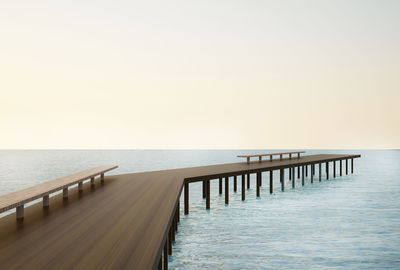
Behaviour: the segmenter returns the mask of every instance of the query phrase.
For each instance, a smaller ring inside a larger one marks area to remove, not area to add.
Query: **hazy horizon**
[[[400,15],[400,2],[396,1],[211,1],[194,2],[190,1],[87,1],[71,2],[25,1],[0,3],[0,90],[0,149],[400,149],[400,143]]]

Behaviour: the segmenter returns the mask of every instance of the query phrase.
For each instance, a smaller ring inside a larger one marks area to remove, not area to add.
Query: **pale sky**
[[[0,148],[47,149],[86,148],[151,148],[155,149],[236,148],[400,148],[400,1],[321,1],[249,1],[204,1],[36,1],[1,1],[0,9]]]

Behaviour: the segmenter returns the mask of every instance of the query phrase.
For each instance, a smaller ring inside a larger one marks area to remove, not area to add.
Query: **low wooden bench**
[[[305,153],[305,151],[295,151],[293,152],[282,152],[274,153],[262,154],[244,155],[239,155],[236,157],[245,158],[247,159],[247,164],[250,164],[250,158],[254,157],[258,157],[259,158],[259,162],[262,162],[262,157],[267,156],[269,156],[271,162],[273,160],[273,156],[278,155],[280,156],[280,160],[284,159],[283,158],[283,155],[288,155],[290,160],[293,157],[291,156],[297,154],[297,158],[300,158],[300,154],[303,153]]]
[[[49,194],[62,190],[63,190],[63,197],[68,199],[68,187],[77,184],[80,192],[83,188],[83,181],[90,179],[92,185],[94,185],[95,177],[100,176],[101,181],[104,182],[104,173],[119,167],[117,166],[100,166],[59,178],[24,189],[0,196],[0,213],[4,212],[11,209],[16,208],[16,216],[18,220],[24,217],[24,204],[31,202],[42,197],[43,199],[43,207],[49,207]]]

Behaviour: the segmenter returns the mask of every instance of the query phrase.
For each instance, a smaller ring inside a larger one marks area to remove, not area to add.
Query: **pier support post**
[[[348,175],[348,159],[346,159],[346,175]]]
[[[210,180],[207,180],[206,183],[206,209],[210,209]]]
[[[222,195],[222,178],[219,178],[219,194]]]
[[[101,178],[100,176],[101,180],[101,183],[104,183],[104,173],[101,173]]]
[[[174,220],[173,220],[170,227],[170,233],[172,241],[173,243],[175,240],[175,227]]]
[[[63,197],[64,199],[68,198],[68,188],[69,187],[63,189]]]
[[[205,199],[206,197],[206,182],[204,179],[202,182],[202,198]]]
[[[91,182],[91,186],[94,186],[95,184],[95,178],[93,177],[92,176],[90,180]]]
[[[293,172],[292,187],[293,188],[295,188],[295,180],[296,180],[294,176],[295,168],[293,167],[289,169]]]
[[[270,185],[269,183],[270,189],[270,194],[274,193],[273,192],[273,172],[271,169],[270,174]]]
[[[23,204],[16,207],[16,218],[19,219],[23,219],[24,217],[24,206]]]
[[[171,255],[172,255],[172,240],[173,242],[172,237],[171,231],[172,233],[171,226],[168,233],[169,234],[168,239],[169,239],[168,244],[168,254]]]
[[[177,212],[178,212],[177,217],[177,221],[180,222],[180,203],[178,199]]]
[[[326,162],[326,176],[328,180],[329,178],[329,162]]]
[[[229,177],[225,177],[225,204],[229,204]]]
[[[45,195],[44,197],[43,195],[43,207],[49,207],[49,195]]]
[[[305,166],[302,166],[302,186],[304,186],[305,180]]]
[[[290,167],[289,170],[289,180],[292,180],[292,171]],[[293,178],[294,178],[294,177],[293,176]]]
[[[256,196],[259,197],[260,197],[260,190],[261,176],[261,172],[257,172],[256,177],[257,178],[256,183]]]
[[[78,191],[81,192],[83,191],[83,182],[82,181],[78,183]]]
[[[321,182],[322,178],[322,165],[323,164],[319,163],[319,182]]]
[[[168,236],[167,234],[166,239],[164,246],[164,270],[167,269],[168,269],[168,239],[169,241]]]
[[[333,161],[333,178],[336,178],[336,161]]]
[[[185,183],[184,186],[184,214],[187,215],[189,214],[189,183]]]
[[[237,190],[237,177],[235,174],[234,179],[234,191],[236,194]]]
[[[245,199],[245,176],[243,173],[242,178],[242,186],[241,190],[242,194],[242,201],[246,200]]]
[[[297,169],[298,169],[297,174],[297,178],[300,179],[300,166],[298,166]]]
[[[308,165],[305,165],[306,178],[307,176],[308,178]]]
[[[283,193],[284,190],[284,169],[280,169],[280,175],[281,189]]]
[[[247,189],[250,189],[250,174],[247,174]]]
[[[342,176],[342,160],[340,160],[340,176]]]
[[[352,157],[351,160],[351,171],[352,175],[353,173],[354,169],[353,171],[354,167],[354,161]]]
[[[315,170],[315,165],[313,164],[311,164],[311,183],[313,183],[314,174]]]

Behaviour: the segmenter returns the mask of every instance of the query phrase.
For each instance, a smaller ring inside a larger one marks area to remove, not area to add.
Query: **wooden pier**
[[[320,182],[322,178],[322,167],[324,165],[328,179],[330,169],[336,169],[336,161],[341,165],[339,175],[342,175],[342,161],[345,161],[346,175],[349,170],[348,161],[351,161],[351,172],[353,172],[354,159],[361,155],[328,154],[330,155],[311,155],[294,158],[236,163],[140,173],[108,176],[103,181],[79,184],[79,188],[70,188],[67,199],[61,194],[46,199],[47,208],[40,203],[25,207],[24,219],[16,219],[14,214],[0,218],[0,265],[2,269],[168,269],[168,255],[172,255],[172,247],[178,227],[181,213],[190,214],[190,183],[203,182],[203,198],[205,198],[205,209],[212,209],[210,198],[219,194],[211,194],[210,181],[218,181],[221,195],[225,184],[225,203],[229,205],[229,183],[237,184],[235,180],[240,180],[241,199],[246,200],[246,189],[250,188],[250,175],[256,175],[256,196],[262,196],[260,186],[264,185],[261,172],[269,172],[269,193],[273,193],[273,171],[280,171],[281,190],[285,191],[285,170],[289,170],[293,189],[296,169],[297,178],[301,177],[303,186],[305,182],[305,173],[309,171],[311,178],[318,170]],[[179,199],[182,192],[184,196],[184,207],[180,206]],[[336,171],[332,175],[336,176]]]

